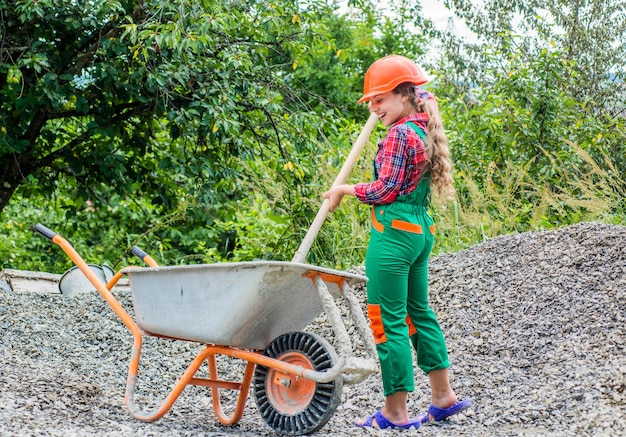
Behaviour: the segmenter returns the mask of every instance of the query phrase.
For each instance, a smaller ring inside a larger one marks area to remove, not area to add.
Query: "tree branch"
[[[136,106],[120,105],[117,109],[133,109],[128,111],[118,113],[105,122],[100,124],[95,128],[87,130],[70,141],[62,147],[54,151],[49,153],[42,158],[28,164],[28,170],[33,171],[31,170],[50,166],[53,161],[63,156],[67,150],[71,150],[91,137],[98,131],[116,125],[121,122],[127,121],[139,114],[145,113],[150,107],[150,105]]]

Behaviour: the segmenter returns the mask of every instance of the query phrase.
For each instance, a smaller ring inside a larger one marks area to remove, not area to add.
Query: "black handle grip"
[[[45,237],[49,238],[51,240],[58,234],[54,232],[49,229],[43,225],[38,223],[34,226],[34,230],[39,233]]]
[[[149,255],[137,246],[133,246],[131,249],[131,253],[132,253],[136,256],[142,260],[144,260],[145,257]]]

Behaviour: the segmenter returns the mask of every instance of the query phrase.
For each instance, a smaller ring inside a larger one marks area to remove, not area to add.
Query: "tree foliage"
[[[614,157],[616,169],[623,178],[626,173],[624,157],[624,81],[626,77],[623,60],[626,55],[626,4],[623,0],[582,2],[567,0],[547,3],[533,1],[485,1],[483,7],[463,0],[450,0],[445,3],[462,17],[478,37],[477,42],[465,44],[452,34],[444,35],[442,62],[438,66],[440,82],[445,83],[441,92],[453,102],[449,116],[457,165],[481,180],[482,169],[492,163],[502,171],[512,163],[528,167],[531,176],[542,180],[555,189],[559,187],[558,169],[553,168],[552,154],[572,167],[581,164],[566,141],[578,144],[601,162],[604,154]]]
[[[315,2],[306,10],[301,10],[296,2],[267,3],[194,1],[176,2],[135,2],[97,1],[82,6],[72,1],[24,1],[5,3],[2,12],[2,39],[0,88],[2,93],[2,122],[0,140],[0,156],[3,168],[0,184],[0,208],[4,207],[15,190],[27,181],[33,189],[51,191],[58,179],[75,179],[80,197],[90,197],[103,184],[120,194],[151,193],[156,203],[172,202],[172,187],[181,168],[170,169],[170,173],[154,171],[172,166],[177,158],[182,161],[193,155],[211,156],[211,160],[202,160],[203,169],[228,178],[227,157],[254,152],[246,141],[250,138],[263,145],[272,142],[280,149],[282,138],[294,134],[288,123],[280,122],[285,108],[283,101],[294,93],[289,84],[290,71],[307,46],[317,44],[315,37],[303,38],[320,12]],[[292,98],[290,112],[297,115],[303,108]],[[170,133],[163,142],[162,130]]]
[[[492,232],[522,231],[539,226],[554,226],[623,211],[625,160],[624,141],[624,0],[592,1],[561,0],[544,5],[533,0],[485,0],[481,8],[466,0],[446,1],[481,38],[474,45],[441,31],[422,16],[418,0],[396,0],[386,10],[370,0],[348,0],[345,14],[323,0],[269,2],[228,0],[130,1],[19,0],[0,3],[0,211],[3,221],[0,243],[0,267],[61,271],[71,264],[64,255],[28,230],[38,220],[65,235],[94,262],[120,263],[129,247],[138,243],[162,264],[209,262],[261,258],[290,259],[321,203],[320,195],[333,180],[368,113],[357,103],[365,70],[378,57],[395,52],[415,58],[436,77],[428,86],[436,92],[450,140],[459,199],[452,209],[434,211],[441,234],[436,248],[461,248]],[[368,211],[355,202],[348,202],[326,222],[310,253],[309,262],[345,268],[362,260],[367,237]],[[354,181],[371,179],[371,147],[353,174]],[[442,41],[440,57],[424,57],[428,38]],[[458,220],[477,220],[469,226]]]
[[[0,211],[13,199],[15,209],[48,207],[50,224],[67,235],[89,234],[93,246],[103,248],[107,262],[114,262],[111,253],[150,236],[150,248],[164,255],[167,263],[190,256],[192,261],[250,257],[285,257],[314,214],[323,186],[315,169],[327,148],[348,148],[368,114],[355,104],[361,90],[363,73],[370,61],[390,51],[411,50],[420,39],[403,38],[393,45],[389,36],[393,25],[381,30],[388,42],[383,45],[375,34],[381,15],[363,6],[356,18],[347,18],[323,1],[244,2],[240,1],[92,1],[81,5],[73,1],[23,0],[1,4],[0,90],[1,99],[0,140]],[[257,199],[281,192],[279,200],[272,199],[266,227],[276,225],[277,230],[256,253],[245,247],[251,232],[258,232],[259,211],[246,211],[250,205],[268,204]],[[24,221],[14,217],[9,224],[14,230],[24,227]],[[405,15],[385,21],[402,24]],[[264,183],[250,184],[260,178]]]
[[[279,164],[298,159],[289,155],[293,137],[304,144],[335,122],[324,114],[317,116],[300,98],[291,78],[300,58],[319,45],[329,46],[323,26],[314,24],[329,10],[323,2],[308,2],[304,7],[297,2],[184,1],[175,3],[158,1],[95,1],[80,5],[73,1],[24,1],[2,3],[2,44],[0,54],[1,119],[0,124],[0,211],[18,189],[20,198],[57,197],[70,229],[87,231],[99,225],[105,217],[117,214],[122,234],[139,235],[153,227],[155,218],[175,215],[183,200],[195,208],[177,214],[180,221],[184,216],[190,226],[211,226],[224,205],[246,196],[237,186],[241,167],[236,163],[260,156],[273,157]],[[229,240],[225,235],[207,236],[211,244]],[[134,212],[134,220],[119,207],[120,203]],[[170,242],[176,237],[165,235],[160,242]],[[166,233],[181,235],[181,230],[170,229]],[[220,247],[224,254],[233,247]]]
[[[619,88],[626,76],[626,67],[623,61],[626,57],[626,2],[622,0],[593,0],[589,1],[565,0],[546,2],[535,0],[488,0],[478,3],[465,0],[445,0],[445,4],[459,16],[478,37],[477,42],[459,41],[457,34],[438,35],[444,40],[445,53],[453,69],[449,72],[456,80],[468,86],[491,81],[496,65],[501,68],[500,73],[510,71],[509,64],[514,62],[531,64],[542,51],[552,46],[558,51],[563,62],[569,65],[567,72],[556,85],[581,101],[588,101],[595,110],[611,110],[614,115],[624,115],[623,90]]]

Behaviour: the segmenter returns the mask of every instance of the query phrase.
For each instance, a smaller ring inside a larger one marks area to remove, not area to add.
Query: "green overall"
[[[414,372],[411,343],[416,350],[418,365],[427,375],[430,371],[449,367],[448,355],[444,337],[434,312],[428,305],[428,261],[434,239],[434,222],[426,211],[430,201],[430,179],[426,170],[414,191],[407,195],[398,197],[392,204],[372,206],[372,226],[366,258],[368,313],[379,357],[385,396],[401,391],[414,391]],[[425,133],[410,121],[410,126],[425,140]]]

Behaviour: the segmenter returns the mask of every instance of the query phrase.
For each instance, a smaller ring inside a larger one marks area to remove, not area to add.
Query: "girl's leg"
[[[414,390],[414,375],[413,358],[409,336],[406,305],[408,268],[407,263],[386,254],[376,251],[369,251],[366,260],[366,270],[368,278],[367,288],[368,304],[368,315],[374,336],[380,364],[385,397],[397,392],[408,392]]]
[[[411,334],[411,341],[417,353],[417,364],[427,374],[434,370],[447,369],[449,365],[448,354],[444,336],[434,312],[429,306],[428,291],[428,259],[433,240],[432,235],[428,234],[427,250],[423,251],[411,267],[409,272],[407,310],[412,325]]]
[[[408,392],[404,391],[399,391],[385,397],[385,401],[384,406],[381,410],[382,415],[389,421],[397,425],[403,425],[408,423],[412,420],[409,417],[407,409]],[[364,418],[357,423],[362,424],[365,420]],[[373,420],[375,424],[375,419],[373,419]],[[378,424],[374,425],[378,427]]]
[[[413,325],[411,340],[417,354],[418,365],[428,375],[431,387],[431,404],[440,408],[448,408],[458,400],[450,385],[448,369],[449,363],[447,348],[443,334],[434,312],[429,306],[428,297],[428,260],[430,251],[428,246],[432,247],[432,235],[427,234],[426,248],[410,269],[409,277],[408,306],[409,316]]]
[[[414,390],[414,374],[413,359],[407,321],[407,311],[406,307],[409,269],[416,247],[415,238],[408,239],[403,235],[389,235],[389,231],[385,228],[385,234],[372,232],[366,258],[368,313],[377,349],[382,374],[385,403],[381,412],[388,420],[397,425],[402,425],[410,422],[407,407],[408,392]]]
[[[457,397],[450,384],[449,379],[448,369],[432,370],[428,375],[431,387],[431,404],[439,408],[448,408],[457,402]]]
[[[408,392],[404,391],[399,391],[385,397],[385,403],[381,412],[385,418],[397,425],[402,425],[408,423],[410,420],[407,408]]]

